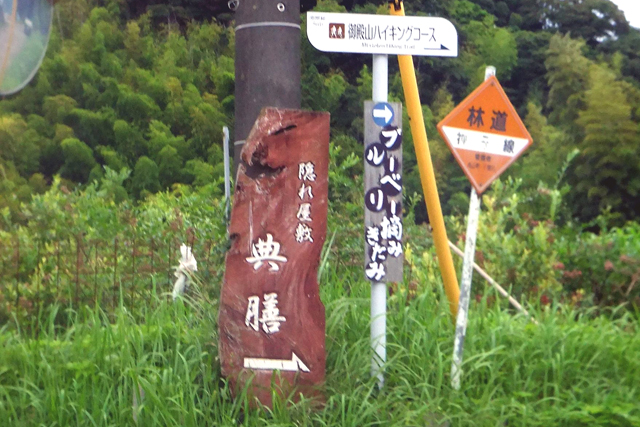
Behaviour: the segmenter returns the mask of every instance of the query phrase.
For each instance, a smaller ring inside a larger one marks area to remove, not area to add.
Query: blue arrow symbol
[[[372,113],[373,119],[376,125],[381,126],[385,126],[391,123],[394,116],[394,112],[390,104],[383,102],[384,103],[379,103],[374,106]]]

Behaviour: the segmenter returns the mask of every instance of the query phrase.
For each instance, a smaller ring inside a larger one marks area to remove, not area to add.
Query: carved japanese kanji
[[[226,268],[222,290],[219,317],[220,357],[223,375],[229,379],[235,391],[242,389],[250,380],[249,393],[263,404],[272,405],[272,385],[284,396],[303,394],[307,397],[319,397],[325,373],[325,311],[319,296],[317,273],[321,250],[326,236],[328,177],[329,114],[267,108],[262,111],[247,140],[242,152],[242,162],[238,171],[234,203],[229,231],[232,241],[226,260]]]

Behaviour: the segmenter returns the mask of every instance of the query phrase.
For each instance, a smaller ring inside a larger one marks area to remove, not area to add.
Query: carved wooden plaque
[[[296,399],[300,392],[307,397],[321,397],[319,389],[325,379],[325,310],[319,296],[317,273],[321,252],[326,235],[327,212],[330,114],[325,113],[269,108],[264,108],[248,137],[242,152],[229,231],[232,244],[226,258],[226,268],[221,297],[219,319],[220,356],[223,375],[230,380],[236,393],[247,385],[250,395],[266,405],[272,405],[272,387],[282,396]]]

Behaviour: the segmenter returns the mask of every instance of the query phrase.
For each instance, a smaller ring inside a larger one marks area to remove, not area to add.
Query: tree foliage
[[[10,207],[12,217],[20,218],[20,205],[60,175],[69,189],[105,177],[106,166],[112,171],[133,170],[121,185],[134,199],[179,184],[201,186],[222,176],[222,126],[233,126],[235,77],[233,15],[224,1],[178,0],[170,2],[115,0],[59,0],[49,50],[36,79],[17,96],[0,101],[0,161],[2,185],[0,207]],[[463,211],[470,186],[435,130],[435,125],[482,80],[485,65],[496,65],[499,79],[534,136],[534,146],[508,173],[521,176],[525,187],[537,187],[539,180],[551,186],[567,154],[576,148],[582,151],[564,177],[575,189],[570,197],[573,215],[588,222],[606,208],[626,219],[636,219],[640,214],[637,202],[638,128],[640,121],[640,31],[630,27],[619,9],[608,0],[429,0],[406,3],[407,14],[441,16],[452,21],[460,34],[459,58],[419,57],[415,61],[426,124],[445,212]],[[367,55],[328,54],[316,51],[306,40],[306,15],[302,14],[302,107],[332,112],[332,139],[344,161],[352,154],[362,155],[363,100],[371,98],[372,78]],[[359,13],[386,13],[386,5],[364,0],[303,0],[302,10]],[[421,193],[411,135],[405,131],[405,184],[407,194]],[[389,95],[393,101],[403,101],[404,97],[397,67],[390,61]],[[355,179],[361,172],[360,166],[350,168]],[[417,212],[419,221],[426,219],[426,212]]]
[[[640,207],[638,197],[640,190],[640,151],[638,125],[631,120],[631,108],[626,98],[624,86],[616,78],[615,74],[605,66],[594,64],[589,69],[589,88],[585,93],[585,109],[580,112],[578,122],[584,129],[584,138],[579,145],[582,153],[575,167],[574,184],[577,211],[584,220],[594,217],[604,209],[610,209],[620,214],[625,219],[631,219]]]

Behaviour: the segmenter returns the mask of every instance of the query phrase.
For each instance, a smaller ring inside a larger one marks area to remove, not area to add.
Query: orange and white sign
[[[495,76],[492,76],[477,88],[460,104],[439,123],[437,128],[478,194],[482,193],[503,172],[531,145],[532,139],[521,120]]]

